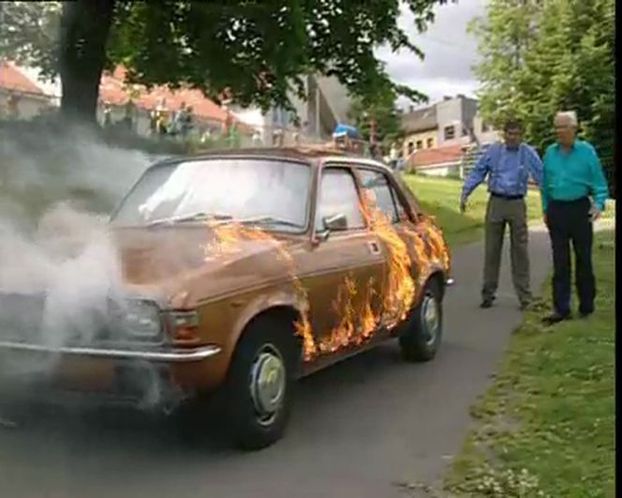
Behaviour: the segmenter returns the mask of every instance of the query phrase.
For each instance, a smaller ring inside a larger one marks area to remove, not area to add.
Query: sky
[[[393,54],[389,48],[379,48],[376,55],[387,64],[387,71],[395,82],[407,85],[427,95],[431,103],[440,100],[445,96],[453,96],[460,94],[473,97],[478,85],[472,70],[477,61],[477,43],[474,37],[467,33],[467,26],[470,20],[485,14],[486,0],[458,0],[458,2],[436,6],[434,23],[430,25],[425,33],[419,34],[414,25],[412,13],[406,8],[398,22],[408,34],[411,41],[424,52],[425,57],[423,61],[409,51],[404,50]],[[398,102],[401,107],[408,107],[409,103],[404,97]]]

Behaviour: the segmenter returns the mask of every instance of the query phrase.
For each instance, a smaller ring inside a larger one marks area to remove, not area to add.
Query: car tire
[[[442,334],[443,317],[442,302],[442,290],[437,279],[430,279],[423,290],[423,296],[420,303],[411,313],[399,338],[399,342],[403,359],[410,362],[425,362],[434,358],[440,346]]]
[[[259,319],[246,330],[238,343],[233,356],[225,387],[226,407],[225,414],[230,436],[235,446],[245,450],[258,450],[273,444],[282,437],[291,414],[291,402],[295,385],[295,373],[300,356],[297,352],[297,342],[292,331],[280,321],[269,319]]]

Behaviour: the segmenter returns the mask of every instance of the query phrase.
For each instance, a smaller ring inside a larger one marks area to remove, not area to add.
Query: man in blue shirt
[[[570,112],[561,112],[556,115],[554,123],[558,142],[548,147],[544,156],[544,171],[541,189],[544,218],[549,230],[552,246],[554,270],[553,283],[554,312],[543,320],[551,325],[571,317],[570,303],[571,297],[571,267],[570,244],[572,240],[576,264],[576,285],[579,302],[579,312],[581,317],[587,317],[594,311],[595,281],[592,265],[593,224],[605,207],[605,202],[608,197],[608,188],[599,159],[592,145],[576,138],[577,122],[575,113]]]
[[[495,143],[485,151],[464,183],[461,199],[461,212],[465,211],[467,199],[474,189],[488,177],[488,189],[490,193],[485,222],[485,258],[481,308],[488,308],[492,306],[498,285],[501,256],[506,224],[510,224],[511,262],[513,283],[522,309],[526,308],[531,301],[527,216],[526,205],[524,198],[527,193],[529,175],[540,185],[542,174],[542,162],[533,148],[522,142],[522,125],[517,121],[509,120],[504,127],[504,143]]]

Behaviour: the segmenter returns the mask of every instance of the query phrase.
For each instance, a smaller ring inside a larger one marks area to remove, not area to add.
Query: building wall
[[[473,120],[477,112],[477,100],[459,96],[454,98],[448,98],[436,104],[438,122],[439,126],[439,145],[449,145],[470,142],[470,137],[468,131],[473,125]],[[453,127],[453,137],[447,135],[445,129],[449,127]]]
[[[502,136],[501,132],[487,125],[480,114],[478,112],[474,118],[474,132],[480,144],[490,143],[495,142],[501,140]]]
[[[44,96],[14,92],[11,92],[18,97],[17,98],[18,119],[28,120],[39,115],[47,110],[52,105],[50,100]],[[4,117],[8,117],[8,104],[10,93],[7,89],[0,88],[0,116]]]
[[[292,92],[290,98],[296,113],[289,113],[283,109],[275,106],[265,113],[253,106],[245,109],[232,106],[232,110],[241,121],[257,128],[262,135],[262,140],[266,143],[272,141],[272,131],[287,129],[292,132],[294,127],[293,118],[297,115],[301,128],[300,132],[307,139],[329,139],[335,126],[339,122],[348,122],[347,115],[350,109],[351,101],[344,86],[335,78],[308,76],[304,81],[307,96],[306,100],[300,98]]]
[[[417,142],[421,140],[422,148],[434,148],[438,146],[438,129],[433,129],[420,132],[412,133],[405,136],[403,144],[403,156],[408,158],[409,152],[409,143],[413,143],[414,150],[417,150]],[[429,145],[429,141],[432,141],[431,145]]]
[[[337,78],[333,76],[329,77],[322,76],[317,78],[318,84],[336,120],[340,123],[348,123],[348,114],[352,104],[351,99],[345,86],[341,84]]]

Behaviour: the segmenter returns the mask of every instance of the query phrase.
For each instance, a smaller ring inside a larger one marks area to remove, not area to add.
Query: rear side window
[[[364,228],[365,224],[362,214],[360,210],[359,199],[354,178],[348,169],[341,168],[326,168],[322,173],[315,224],[316,230],[323,230],[323,218],[330,217],[340,214],[345,215],[347,222],[347,229],[357,229]]]
[[[399,222],[402,216],[405,212],[403,207],[400,202],[386,175],[380,172],[363,169],[359,169],[358,171],[363,189],[368,190],[372,192],[376,201],[378,208],[386,215],[388,219],[395,223]]]

